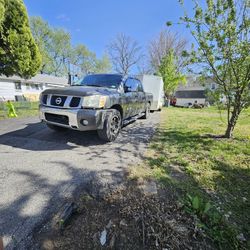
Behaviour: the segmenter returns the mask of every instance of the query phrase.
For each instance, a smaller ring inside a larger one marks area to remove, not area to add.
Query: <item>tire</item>
[[[144,115],[140,118],[145,119],[147,119],[149,117],[150,111],[150,105],[151,107],[150,103],[147,103],[146,109]]]
[[[97,131],[99,138],[107,142],[111,142],[115,140],[117,137],[121,129],[122,120],[121,115],[119,111],[115,109],[112,109],[105,119],[103,129],[97,130]]]
[[[47,127],[55,131],[60,132],[64,132],[69,129],[67,129],[67,128],[54,125],[50,124],[47,123],[47,125],[46,123]]]

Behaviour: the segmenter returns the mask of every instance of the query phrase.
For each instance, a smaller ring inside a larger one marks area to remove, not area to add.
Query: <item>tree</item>
[[[86,74],[93,71],[94,66],[95,62],[94,63],[95,58],[95,54],[93,52],[89,51],[85,45],[81,44],[78,44],[73,50],[73,54],[72,63],[81,69],[82,74]]]
[[[180,83],[184,83],[187,81],[186,80],[185,76],[178,72],[178,68],[176,64],[176,58],[173,50],[170,50],[167,54],[167,55],[163,57],[160,64],[158,68],[158,72],[161,77],[163,78],[164,86],[164,91],[167,96],[168,96],[172,95],[175,90]]]
[[[30,24],[33,36],[38,46],[42,56],[42,62],[41,71],[42,73],[53,74],[56,76],[66,76],[68,73],[70,60],[72,56],[71,36],[68,32],[61,28],[53,28],[45,21],[40,17],[31,17]]]
[[[32,33],[36,43],[37,44],[41,54],[42,60],[41,67],[40,69],[42,73],[44,72],[49,73],[47,72],[52,72],[51,66],[52,62],[53,58],[52,60],[50,53],[52,40],[52,34],[53,32],[48,23],[44,21],[41,17],[36,17],[36,16],[30,18],[30,25]]]
[[[81,69],[81,73],[83,74],[94,73],[105,73],[110,71],[111,69],[109,58],[105,55],[100,59],[97,59],[96,54],[88,50],[86,46],[79,44],[73,49],[72,64],[75,65]]]
[[[106,73],[111,72],[112,67],[109,58],[105,53],[102,58],[98,60],[97,58],[95,61],[95,65],[94,72],[97,73]]]
[[[28,17],[26,9],[22,0],[0,0],[0,74],[3,74],[7,76],[16,75],[21,77],[28,78],[34,76],[39,69],[41,64],[41,56],[38,48],[32,36],[30,29]]]
[[[61,28],[53,28],[45,21],[40,17],[31,17],[30,23],[33,35],[38,45],[42,55],[42,63],[41,72],[49,74],[53,74],[57,76],[66,76],[73,71],[79,75],[85,74],[91,72],[95,73],[98,72],[108,72],[110,69],[110,64],[109,59],[105,55],[102,59],[97,59],[96,54],[90,51],[85,45],[81,44],[77,45],[74,48],[71,43],[71,38],[70,33]],[[77,72],[75,72],[76,68]]]
[[[0,0],[0,32],[2,32],[3,26],[2,24],[4,19],[5,13],[5,0]]]
[[[150,61],[150,57],[148,53],[144,53],[141,57],[140,61],[137,64],[137,70],[138,74],[142,75],[147,74],[155,74],[157,71],[153,69],[153,68]]]
[[[138,63],[142,57],[141,50],[140,46],[138,44],[135,40],[128,36],[124,34],[118,34],[114,40],[108,45],[108,52],[112,62],[114,68],[116,72],[126,75],[131,71],[132,67]]]
[[[71,62],[72,54],[71,37],[70,33],[61,28],[53,28],[52,31],[51,39],[51,43],[49,53],[52,59],[52,63],[51,68],[52,73],[57,76],[65,76],[69,73],[69,69]]]
[[[178,71],[182,70],[185,65],[186,58],[182,57],[182,53],[186,48],[188,42],[177,33],[172,32],[169,30],[162,30],[156,38],[151,41],[150,42],[148,48],[151,66],[154,72],[157,72],[163,58],[167,56],[171,49],[172,50],[176,59],[176,64]]]
[[[249,0],[206,0],[206,4],[203,9],[197,2],[193,0],[194,4],[194,15],[191,17],[186,14],[181,20],[191,32],[197,44],[198,48],[190,53],[185,54],[189,55],[193,63],[199,63],[203,75],[212,78],[217,84],[221,93],[226,97],[227,117],[227,128],[224,137],[231,138],[234,128],[243,109],[249,106],[250,102],[250,42],[249,38],[250,18],[250,4]]]

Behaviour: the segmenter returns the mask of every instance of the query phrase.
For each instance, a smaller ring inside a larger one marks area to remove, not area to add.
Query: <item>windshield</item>
[[[116,89],[120,84],[122,80],[122,76],[120,75],[106,75],[102,74],[104,75],[88,75],[86,76],[81,80],[73,84],[73,86],[80,86],[78,85],[85,86],[104,87]]]

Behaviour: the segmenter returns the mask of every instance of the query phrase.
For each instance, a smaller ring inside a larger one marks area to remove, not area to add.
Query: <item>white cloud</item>
[[[70,18],[65,14],[59,14],[56,18],[56,19],[64,21],[70,21]]]

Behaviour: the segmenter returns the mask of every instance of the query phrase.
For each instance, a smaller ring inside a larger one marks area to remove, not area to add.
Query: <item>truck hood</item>
[[[78,86],[73,86],[69,87],[61,88],[48,89],[43,91],[42,94],[62,95],[69,96],[82,96],[101,95],[111,95],[116,94],[119,92],[115,89],[106,88],[96,87]]]

